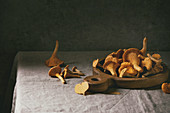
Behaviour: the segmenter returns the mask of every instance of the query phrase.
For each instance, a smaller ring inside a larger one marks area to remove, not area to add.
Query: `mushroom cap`
[[[105,59],[105,63],[109,61],[111,61],[116,63],[120,62],[119,61],[117,57],[114,57],[110,55],[108,55]]]
[[[105,60],[106,60],[108,56],[108,60],[110,58],[115,58],[116,56],[117,59],[122,57],[122,56],[124,52],[124,50],[123,49],[119,49],[117,52],[113,52],[107,56]]]
[[[117,71],[116,73],[117,68],[121,65],[118,63],[116,63],[112,61],[110,61],[106,62],[103,66],[104,70],[108,70],[113,76],[117,76]]]
[[[107,69],[108,65],[110,68],[110,66],[115,69],[121,65],[112,61],[107,61],[109,62],[104,63],[103,66],[104,69]]]
[[[127,68],[126,73],[133,75],[136,75],[137,73],[137,72],[133,67],[132,63],[128,62],[123,62],[120,67],[118,71],[120,75],[120,72],[125,68]]]
[[[94,60],[92,65],[94,66],[92,67],[96,67],[98,65],[99,61],[99,59],[95,59],[97,60]]]
[[[60,65],[64,63],[65,62],[56,57],[50,57],[50,59],[46,60],[45,64],[49,67]]]
[[[121,65],[118,71],[120,73],[124,68],[131,67],[133,65],[129,62],[124,62],[122,63],[121,64]]]
[[[152,60],[148,57],[147,57],[142,61],[142,65],[144,68],[145,66],[147,70],[150,70],[152,67]]]
[[[116,52],[113,52],[108,55],[109,56],[116,56]]]
[[[133,65],[134,63],[138,65],[140,64],[140,58],[138,56],[140,53],[139,49],[135,48],[130,48],[126,50],[123,54],[123,62],[131,62]]]
[[[163,83],[161,87],[162,91],[165,93],[166,93],[170,94],[170,83]]]
[[[80,78],[80,76],[79,75],[75,75],[70,71],[68,67],[70,66],[68,64],[64,69],[63,73],[64,73],[63,77],[66,78],[74,78],[72,77]]]
[[[59,75],[61,72],[61,68],[58,64],[58,66],[55,66],[50,69],[48,73],[49,75],[50,76],[56,76],[57,72]]]
[[[78,68],[76,66],[73,66],[72,70],[73,72]]]
[[[106,57],[105,59],[105,63],[109,61],[116,62],[114,63],[118,63],[122,62],[122,59],[121,59],[124,52],[123,49],[119,49],[116,53],[114,52],[113,52]]]
[[[123,49],[119,49],[116,53],[117,58],[121,58],[124,52],[124,50]]]
[[[160,54],[152,54],[152,57],[156,59],[160,59],[161,58]]]

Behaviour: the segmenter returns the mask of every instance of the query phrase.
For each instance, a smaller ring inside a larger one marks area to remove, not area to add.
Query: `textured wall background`
[[[18,51],[51,50],[54,48],[56,38],[60,41],[60,50],[68,51],[73,50],[73,51],[82,50],[115,50],[119,48],[137,47],[140,48],[142,47],[142,41],[144,36],[148,37],[148,46],[149,50],[170,50],[170,45],[169,47],[170,39],[170,15],[169,11],[170,11],[169,3],[162,0],[95,0],[27,0],[14,0],[16,1],[8,0],[1,0],[2,4],[1,10],[0,37],[1,38],[0,43],[1,52],[8,53],[10,49],[14,54]]]

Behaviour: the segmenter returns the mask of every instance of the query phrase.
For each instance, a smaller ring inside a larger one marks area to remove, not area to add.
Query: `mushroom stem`
[[[58,77],[64,85],[66,82],[61,75],[57,73],[56,76],[57,77]]]
[[[58,47],[59,47],[58,40],[56,40],[56,43],[55,48],[52,54],[52,57],[57,57]]]
[[[139,78],[140,74],[138,71],[136,78]]]
[[[59,78],[64,85],[66,82],[61,75],[61,68],[58,64],[58,66],[55,66],[50,69],[48,73],[50,77],[51,76],[55,76]]]
[[[117,72],[115,70],[111,69],[108,68],[108,69],[113,76],[117,76]]]
[[[142,79],[143,78],[151,74],[152,74],[156,73],[152,71],[154,70],[150,71],[149,71],[142,75]]]
[[[127,70],[127,68],[125,68],[120,72],[119,77],[121,77],[122,78]]]
[[[117,76],[117,71],[116,73],[117,68],[121,65],[119,64],[111,61],[107,61],[109,62],[104,63],[103,67],[104,69],[109,71],[111,74],[111,75],[116,76]]]
[[[77,74],[81,76],[85,76],[84,73],[83,74],[80,70],[79,71],[75,65],[72,69],[72,73],[75,74]]]
[[[140,72],[143,72],[143,69],[139,66],[137,64],[133,64],[134,70],[135,68],[138,72],[142,73]]]
[[[161,63],[162,61],[162,59],[157,59],[153,58],[148,52],[147,56],[153,61],[157,63]]]
[[[57,54],[59,43],[57,39],[56,42],[55,48],[51,56],[48,60],[45,61],[45,63],[48,67],[60,65],[64,63],[64,61],[60,60],[57,56]]]
[[[139,53],[138,57],[143,60],[146,58],[140,54]]]
[[[147,39],[146,36],[143,40],[143,48],[140,50],[143,55],[145,56],[145,55],[147,48]]]
[[[64,78],[80,78],[80,75],[77,75],[71,72],[68,67],[70,66],[68,64],[64,69],[64,73],[63,71],[64,75],[63,74]]]
[[[80,78],[80,76],[75,74],[72,74],[68,77],[76,78]]]

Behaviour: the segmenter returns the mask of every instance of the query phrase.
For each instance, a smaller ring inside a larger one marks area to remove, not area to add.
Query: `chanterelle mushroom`
[[[81,76],[84,76],[84,72],[83,74],[80,70],[79,71],[75,65],[72,69],[73,73],[76,73]]]
[[[140,52],[137,48],[130,48],[126,50],[123,55],[123,62],[128,62],[132,63],[132,64],[134,68],[135,69],[139,72],[141,72],[139,73],[143,72],[143,69],[139,66],[140,64],[140,58],[137,56],[141,53]]]
[[[71,72],[68,67],[70,66],[68,64],[64,69],[63,73],[65,74],[63,75],[65,79],[66,78],[80,78],[80,75],[77,75]]]
[[[105,62],[112,61],[116,63],[121,63],[122,61],[122,54],[125,52],[121,49],[120,49],[116,52],[117,53],[113,52],[110,54],[105,58]]]
[[[116,69],[121,65],[119,63],[111,62],[113,61],[109,61],[105,63],[104,63],[103,67],[104,69],[109,71],[113,76],[117,76],[117,74]]]
[[[103,66],[99,63],[99,59],[97,59],[93,61],[92,66],[96,68],[97,66],[101,67]]]
[[[50,77],[51,76],[55,76],[59,78],[64,85],[66,82],[62,77],[60,74],[61,74],[61,67],[59,66],[55,66],[51,68],[48,73]]]
[[[166,93],[170,94],[170,83],[163,83],[161,87],[163,92]]]
[[[58,40],[56,40],[56,45],[52,55],[50,58],[51,59],[46,60],[45,64],[49,67],[60,65],[64,63],[65,62],[61,60],[57,57],[57,53],[59,44]]]
[[[152,67],[152,61],[149,57],[145,57],[145,58],[142,62],[142,67],[146,67],[147,70],[150,70]]]
[[[162,59],[157,59],[153,57],[148,53],[147,56],[153,61],[158,64],[160,64],[162,61]]]
[[[133,67],[133,65],[129,62],[123,62],[120,67],[118,71],[119,73],[119,77],[120,77],[126,76],[133,77],[137,74],[137,72]]]
[[[160,54],[152,54],[152,57],[156,59],[160,59],[161,58]]]

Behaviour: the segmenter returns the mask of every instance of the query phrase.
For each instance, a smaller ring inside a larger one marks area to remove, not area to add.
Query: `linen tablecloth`
[[[11,84],[16,81],[15,87],[13,95],[13,103],[11,112],[18,113],[51,113],[55,112],[56,113],[60,112],[65,113],[170,113],[170,94],[163,93],[159,86],[157,87],[146,89],[128,89],[120,88],[114,89],[122,94],[118,95],[110,94],[105,94],[99,93],[85,96],[76,94],[74,90],[75,85],[82,82],[84,77],[80,78],[74,78],[66,79],[67,84],[62,84],[58,78],[52,78],[47,74],[50,68],[45,65],[45,61],[51,56],[52,52],[19,52],[16,56],[14,63],[13,69],[9,83],[11,82]],[[74,66],[77,66],[79,70],[81,70],[87,76],[92,74],[92,61],[97,58],[103,58],[112,51],[88,51],[86,52],[59,52],[58,57],[66,63],[64,64],[68,64],[70,69]],[[161,55],[164,62],[170,67],[170,62],[169,55],[170,57],[170,52],[159,52]]]

